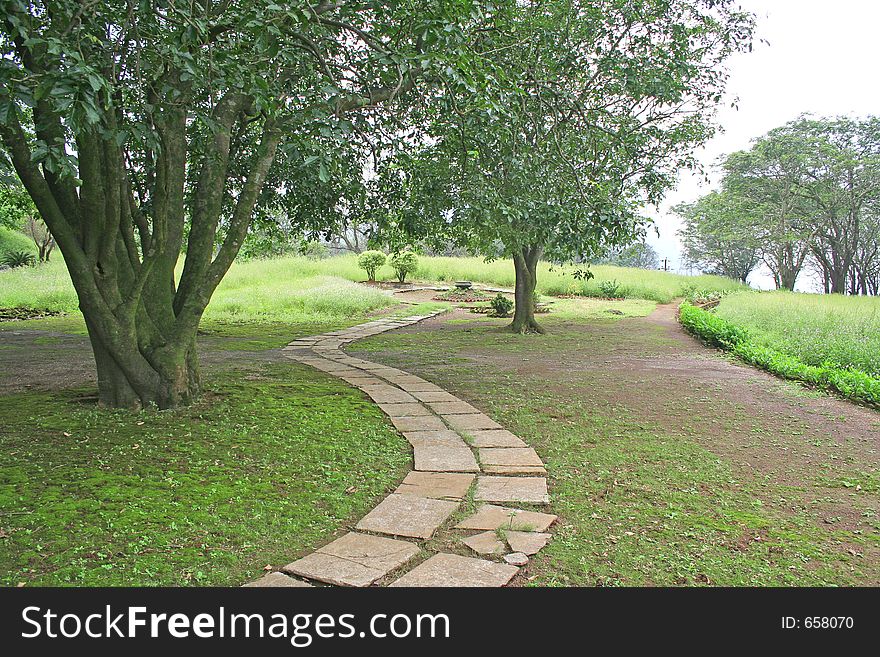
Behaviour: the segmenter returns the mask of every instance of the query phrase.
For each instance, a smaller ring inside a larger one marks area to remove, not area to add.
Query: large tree
[[[11,163],[57,241],[77,293],[95,355],[100,402],[110,406],[167,408],[190,402],[200,389],[195,339],[199,321],[213,293],[239,251],[255,212],[271,205],[271,197],[299,195],[300,207],[308,206],[309,184],[272,179],[275,164],[294,175],[309,168],[323,185],[332,178],[334,154],[356,139],[377,143],[407,117],[399,102],[418,85],[466,73],[471,63],[466,43],[488,21],[485,5],[477,0],[324,2],[127,0],[86,3],[76,0],[3,0],[4,14],[0,44],[0,136]],[[186,253],[179,281],[174,276],[180,253]]]
[[[569,0],[532,0],[507,6],[496,32],[483,35],[477,46],[495,64],[497,76],[506,82],[489,101],[479,93],[438,106],[429,128],[430,138],[397,172],[407,193],[406,210],[396,218],[405,232],[452,241],[492,257],[511,257],[516,270],[516,306],[511,328],[517,332],[542,331],[534,316],[538,261],[543,258],[558,262],[599,257],[607,247],[626,245],[645,232],[641,206],[659,201],[681,168],[694,166],[693,149],[712,134],[711,118],[726,83],[725,58],[750,44],[753,19],[726,0],[606,0],[598,3]]]

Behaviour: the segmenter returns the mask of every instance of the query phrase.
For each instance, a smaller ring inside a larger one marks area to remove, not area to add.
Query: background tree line
[[[826,293],[880,295],[880,121],[877,117],[818,119],[801,117],[756,140],[750,149],[730,154],[722,162],[723,177],[720,188],[692,203],[679,205],[674,209],[684,220],[681,236],[686,260],[702,270],[743,280],[762,263],[771,271],[777,288],[793,290],[800,274],[810,268],[816,273]]]

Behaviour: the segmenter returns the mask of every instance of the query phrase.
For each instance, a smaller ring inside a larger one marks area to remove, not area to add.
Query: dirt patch
[[[18,321],[22,320],[39,319],[48,317],[59,316],[63,314],[59,311],[41,310],[29,308],[0,308],[0,322]]]

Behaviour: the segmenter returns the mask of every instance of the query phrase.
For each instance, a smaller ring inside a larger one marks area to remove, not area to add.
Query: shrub
[[[367,272],[367,280],[376,281],[376,270],[383,265],[388,258],[385,254],[380,251],[365,251],[358,256],[358,267]]]
[[[415,272],[418,267],[418,256],[412,251],[407,250],[393,254],[390,260],[390,264],[395,271],[397,278],[400,283],[404,283],[407,275]]]
[[[34,266],[36,262],[35,256],[33,254],[26,251],[11,251],[4,254],[0,259],[0,263],[8,267],[13,268],[28,266]]]
[[[616,279],[611,280],[604,280],[599,282],[598,288],[602,296],[606,298],[615,298],[619,296],[620,292],[620,285]]]
[[[513,309],[515,303],[499,292],[497,295],[490,303],[492,310],[492,314],[497,317],[508,317]]]

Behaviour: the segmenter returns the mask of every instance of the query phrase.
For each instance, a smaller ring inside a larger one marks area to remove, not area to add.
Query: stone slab
[[[320,548],[316,552],[286,566],[284,570],[312,579],[338,585],[357,586],[367,586],[384,575],[405,563],[419,552],[419,548],[410,542],[350,532]]]
[[[475,552],[482,555],[500,555],[506,553],[506,547],[498,537],[497,533],[493,531],[487,531],[462,539],[462,542]]]
[[[551,538],[551,534],[547,533],[533,532],[525,532],[510,530],[505,532],[505,538],[512,551],[530,555],[534,555],[544,547]]]
[[[471,430],[466,432],[469,437],[472,444],[477,447],[491,448],[496,447],[517,447],[524,448],[529,446],[524,441],[509,431],[502,429],[492,429],[488,430]]]
[[[448,402],[461,402],[461,400],[449,393],[441,390],[439,391],[411,391],[410,389],[411,394],[420,401],[433,403]]]
[[[529,561],[529,557],[523,553],[519,552],[515,552],[504,556],[504,561],[509,564],[517,566],[523,566],[527,565]]]
[[[271,572],[256,580],[243,585],[245,587],[303,587],[312,588],[311,584],[294,578],[279,572]]]
[[[446,425],[437,416],[417,416],[415,417],[410,417],[392,418],[392,422],[397,429],[402,432],[429,431],[442,431],[447,429]]]
[[[356,529],[391,535],[425,539],[430,538],[436,530],[458,507],[457,502],[404,495],[392,493],[357,523]]]
[[[505,507],[495,505],[485,504],[479,508],[475,514],[455,526],[460,529],[489,530],[503,529],[510,530],[542,532],[546,531],[558,517],[554,515]]]
[[[359,386],[365,392],[377,403],[407,403],[416,402],[415,398],[403,391],[395,387],[381,384],[374,386]]]
[[[430,446],[443,446],[464,448],[468,447],[464,440],[455,432],[447,429],[433,431],[415,431],[403,432],[404,436],[410,443],[413,447]]]
[[[395,492],[397,494],[410,495],[440,499],[464,499],[475,477],[473,474],[459,473],[431,472],[411,471],[406,477]]]
[[[432,413],[423,405],[417,402],[411,403],[389,403],[391,404],[379,403],[378,405],[384,412],[392,418],[405,417],[428,416],[432,416]]]
[[[549,504],[549,497],[546,479],[542,477],[515,477],[493,476],[480,476],[477,481],[474,499],[478,501],[493,502],[515,502],[541,504]]]
[[[392,587],[493,587],[504,586],[515,576],[519,569],[513,566],[480,559],[451,554],[441,553],[433,556],[391,584]]]
[[[436,385],[428,382],[413,383],[394,378],[395,379],[389,378],[389,381],[391,381],[406,391],[412,393],[419,392],[423,393],[432,392],[444,392],[443,389]]]
[[[462,414],[475,414],[479,413],[478,409],[463,401],[447,401],[443,402],[427,402],[428,405],[432,410],[441,415]]]
[[[508,466],[490,465],[484,464],[482,467],[483,471],[488,474],[509,475],[547,475],[545,467],[531,466],[520,466],[516,465]]]
[[[477,413],[472,412],[464,414],[446,414],[443,419],[454,429],[458,431],[465,431],[469,432],[475,430],[502,429],[501,425],[482,413]]]
[[[414,446],[414,469],[422,471],[447,472],[479,472],[480,469],[472,452],[462,441],[462,446],[430,445]]]
[[[480,462],[486,465],[543,467],[543,462],[533,448],[525,447],[527,448],[479,448]]]

